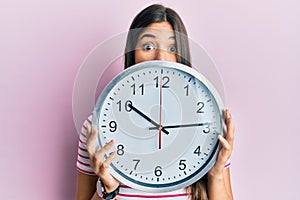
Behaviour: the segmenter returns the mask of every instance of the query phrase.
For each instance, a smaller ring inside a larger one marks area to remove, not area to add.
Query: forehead
[[[147,34],[151,34],[159,38],[168,38],[174,36],[174,31],[172,25],[168,22],[159,22],[155,23],[151,23],[147,28],[146,26],[145,30],[140,34],[140,38],[144,36],[143,35]]]
[[[173,27],[172,26],[169,22],[165,21],[166,22],[160,22],[150,23],[152,24],[148,25],[148,28],[157,29],[163,29],[173,31]]]

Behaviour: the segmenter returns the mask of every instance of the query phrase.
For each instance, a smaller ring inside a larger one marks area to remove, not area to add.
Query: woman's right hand
[[[95,174],[100,178],[103,185],[102,185],[107,193],[109,193],[113,191],[118,187],[120,183],[110,174],[109,167],[110,164],[115,157],[116,156],[116,152],[111,153],[105,160],[104,155],[112,148],[114,144],[113,140],[108,143],[101,148],[100,149],[97,140],[98,131],[95,127],[92,132],[91,126],[87,126],[87,149],[89,156],[90,160],[90,164]]]

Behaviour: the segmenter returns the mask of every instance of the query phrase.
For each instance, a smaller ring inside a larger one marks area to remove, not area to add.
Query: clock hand
[[[176,128],[187,127],[202,126],[208,125],[211,123],[193,123],[195,124],[191,124],[177,125],[173,125],[165,126],[161,127],[164,129],[165,128],[169,128],[167,129],[172,128]],[[158,128],[157,127],[150,127],[149,130],[153,130]]]
[[[160,105],[159,112],[159,135],[158,133],[159,139],[159,143],[158,148],[161,149],[161,141],[162,137],[161,133],[162,129],[162,78],[160,75],[160,83],[159,98]]]
[[[135,112],[141,116],[149,122],[153,124],[155,127],[154,129],[158,129],[160,128],[159,124],[158,124],[154,121],[139,110],[131,104],[128,104],[128,107],[135,111]],[[165,129],[165,128],[161,127],[161,130],[168,135],[170,133],[166,130]]]

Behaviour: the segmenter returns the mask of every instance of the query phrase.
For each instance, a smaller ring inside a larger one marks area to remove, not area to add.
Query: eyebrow
[[[143,36],[139,39],[141,40],[146,37],[147,37],[151,38],[156,39],[156,36],[152,34],[146,34],[142,35]],[[175,36],[170,36],[169,39],[171,39],[175,40]]]
[[[147,37],[151,38],[156,39],[156,36],[151,34],[146,34],[142,35],[143,36],[139,39],[141,40],[146,37]]]
[[[175,40],[175,36],[170,36],[169,39],[171,39]]]

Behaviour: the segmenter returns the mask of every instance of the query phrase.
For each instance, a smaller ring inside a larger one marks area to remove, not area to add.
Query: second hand
[[[158,148],[161,149],[161,144],[162,146],[161,141],[162,133],[161,135],[162,125],[162,76],[160,76],[160,86],[159,97],[160,95],[159,99],[160,103],[159,116],[159,134],[158,132],[159,136],[159,141]]]

